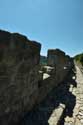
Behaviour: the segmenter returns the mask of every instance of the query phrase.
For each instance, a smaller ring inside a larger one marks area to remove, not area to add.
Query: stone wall
[[[39,64],[40,60],[40,54],[41,44],[34,41],[31,41],[26,37],[20,34],[16,33],[11,33],[4,31],[0,30],[0,125],[10,125],[14,123],[14,125],[29,111],[33,108],[33,106],[41,102],[53,88],[60,84],[64,80],[68,73],[71,68],[71,61],[69,56],[66,56],[64,52],[58,49],[54,50],[48,50],[47,63],[48,63],[47,67],[46,65],[41,69]]]
[[[63,79],[66,75],[71,66],[70,62],[71,63],[70,57],[68,56],[62,51],[58,49],[51,49],[53,50],[48,50],[48,65],[55,67],[56,71],[56,78],[58,81],[62,81]]]
[[[51,66],[54,66],[58,64],[59,65],[60,64],[61,66],[64,62],[65,53],[62,51],[58,49],[49,49],[48,52],[47,57],[48,59],[47,64]]]
[[[52,50],[48,50],[47,62],[47,66],[45,66],[40,70],[43,70],[43,80],[41,81],[41,85],[39,89],[39,94],[38,101],[41,102],[53,88],[58,86],[58,85],[64,81],[68,74],[71,69],[71,58],[69,56],[65,55],[66,54],[62,51],[58,49],[50,49]]]
[[[38,79],[39,81],[38,73],[39,67],[40,53],[41,45],[38,43],[37,42],[28,40],[26,37],[17,33],[11,33],[0,30],[0,125],[9,125],[13,123],[18,121],[19,118],[23,117],[24,114],[32,108],[36,101],[38,96]]]

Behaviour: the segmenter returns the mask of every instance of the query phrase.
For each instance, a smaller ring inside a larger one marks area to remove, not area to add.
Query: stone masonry
[[[12,123],[17,122],[26,112],[32,108],[35,103],[37,99],[38,93],[38,73],[40,53],[41,45],[38,43],[37,42],[28,40],[26,37],[17,33],[11,33],[0,30],[0,125],[8,125]]]
[[[40,84],[39,89],[39,93],[38,102],[42,101],[53,88],[57,86],[63,81],[64,81],[68,74],[71,69],[71,64],[68,62],[71,62],[71,60],[69,56],[66,56],[64,52],[58,49],[50,49],[52,50],[48,50],[47,62],[47,66],[43,66],[43,68],[42,68],[40,73],[41,75],[39,76],[42,76],[42,71],[43,73],[43,78],[39,81],[42,81],[38,84]]]
[[[9,125],[14,124],[14,125],[24,117],[24,115],[34,107],[34,105],[39,104],[47,95],[50,91],[64,80],[68,73],[71,69],[71,61],[70,57],[66,56],[64,52],[58,49],[54,50],[48,50],[48,56],[47,58],[48,64],[42,68],[44,68],[44,71],[39,70],[41,69],[39,64],[40,60],[40,54],[41,44],[34,41],[31,41],[26,37],[20,34],[16,33],[8,33],[10,32],[0,30],[0,125]]]

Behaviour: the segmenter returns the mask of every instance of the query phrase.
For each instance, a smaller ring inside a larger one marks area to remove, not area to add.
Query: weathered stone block
[[[38,95],[38,83],[39,79],[38,74],[39,67],[40,53],[41,46],[39,43],[32,41],[31,41],[24,36],[20,34],[16,33],[11,33],[4,31],[0,30],[0,121],[0,125],[9,125],[18,121],[25,113],[26,112],[30,110],[36,102]]]

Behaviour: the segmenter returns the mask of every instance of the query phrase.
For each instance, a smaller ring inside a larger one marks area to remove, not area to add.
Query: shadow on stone
[[[70,85],[73,85],[73,87],[77,87],[77,84],[75,80],[71,78],[75,77],[75,78],[77,77],[73,75],[77,75],[73,72],[71,72],[72,76],[71,74],[72,77],[68,78],[68,84],[66,81],[65,84],[67,84],[66,87],[66,95],[65,96],[67,97],[63,97],[64,99],[62,101],[63,104],[65,104],[65,109],[64,109],[62,114],[57,124],[58,125],[64,125],[65,119],[68,115],[68,117],[73,117],[73,110],[76,103],[76,99],[75,95],[71,94],[73,93],[69,91],[70,87]]]
[[[74,80],[73,77],[76,78],[75,70],[71,70],[69,73],[68,78],[66,78],[64,82],[62,84],[58,85],[58,87],[53,89],[44,100],[42,103],[35,107],[35,109],[34,109],[25,116],[23,120],[22,120],[20,125],[50,125],[49,122],[48,122],[54,110],[57,110],[60,104],[64,104],[65,106],[65,107],[62,114],[61,115],[59,119],[55,125],[64,125],[65,120],[66,116],[72,117],[73,113],[73,110],[76,103],[76,97],[72,94],[73,93],[69,91],[71,84],[74,87],[78,86],[77,85],[76,80],[75,82],[75,78]],[[56,117],[56,113],[55,116],[53,117]],[[50,124],[52,125],[52,123]]]

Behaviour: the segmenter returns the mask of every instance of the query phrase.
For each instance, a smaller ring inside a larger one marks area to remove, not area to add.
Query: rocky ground
[[[56,88],[50,93],[49,94],[46,99],[31,112],[25,116],[24,121],[23,119],[22,125],[83,125],[83,75],[78,67],[76,67],[76,73],[72,71],[66,80]]]
[[[72,93],[76,96],[76,104],[74,110],[73,116],[74,122],[75,124],[73,125],[83,125],[83,75],[78,67],[76,67],[77,71],[77,76],[76,80],[77,84],[77,88],[74,88]]]

